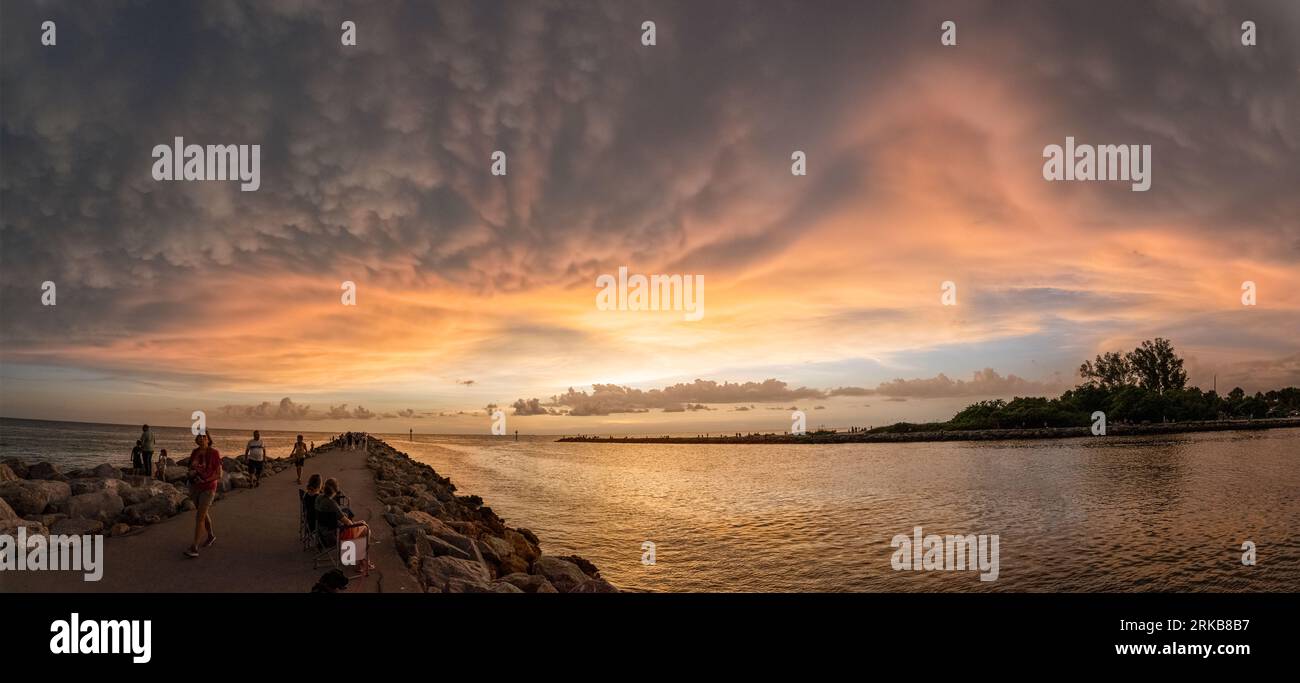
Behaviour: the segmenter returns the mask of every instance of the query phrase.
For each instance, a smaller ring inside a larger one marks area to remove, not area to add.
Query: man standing
[[[146,424],[142,426],[142,434],[139,441],[141,448],[141,456],[144,476],[148,477],[152,477],[152,461],[155,443],[153,434],[150,430],[149,426]]]
[[[251,478],[251,487],[255,488],[260,485],[260,479],[264,469],[265,449],[264,445],[260,437],[260,431],[256,430],[253,433],[253,438],[247,443],[245,453],[247,464],[248,472]]]

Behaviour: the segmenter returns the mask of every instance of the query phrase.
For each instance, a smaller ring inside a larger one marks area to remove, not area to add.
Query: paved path
[[[0,579],[0,592],[307,592],[328,566],[312,569],[313,552],[303,550],[298,535],[298,489],[292,468],[264,479],[258,489],[237,489],[214,505],[211,513],[218,541],[194,560],[181,554],[193,539],[194,512],[184,512],[131,536],[104,539],[104,578],[98,582],[85,582],[81,572],[5,572]],[[304,469],[304,483],[311,472],[338,479],[342,490],[349,495],[356,517],[371,523],[371,560],[376,567],[366,579],[353,579],[348,592],[412,593],[421,591],[396,552],[391,529],[382,516],[384,506],[378,501],[372,473],[366,466],[363,452],[334,449],[309,458]]]

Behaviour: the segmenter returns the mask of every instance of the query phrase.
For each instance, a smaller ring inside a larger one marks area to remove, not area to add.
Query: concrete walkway
[[[292,466],[281,473],[265,478],[258,489],[237,489],[218,501],[211,511],[217,542],[195,559],[186,558],[182,553],[193,539],[194,512],[184,512],[133,535],[104,540],[103,580],[86,583],[81,572],[24,571],[6,572],[0,580],[0,592],[238,592],[242,593],[307,592],[330,566],[312,567],[313,551],[303,550],[299,538],[299,499]],[[391,529],[382,516],[384,506],[378,501],[372,473],[366,466],[364,452],[333,449],[309,458],[304,469],[303,482],[313,473],[336,478],[349,498],[357,519],[371,524],[370,561],[376,566],[365,579],[353,579],[347,592],[418,593],[421,588],[405,567],[395,549]]]

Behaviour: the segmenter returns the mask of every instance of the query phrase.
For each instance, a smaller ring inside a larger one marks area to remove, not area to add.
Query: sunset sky
[[[1054,2],[464,2],[3,3],[0,87],[0,416],[188,426],[191,410],[207,411],[210,427],[486,433],[486,406],[537,398],[542,412],[567,412],[550,397],[609,383],[647,391],[699,380],[760,383],[741,400],[708,386],[677,393],[705,410],[616,412],[589,405],[582,415],[510,415],[510,430],[553,433],[788,429],[790,406],[809,410],[809,427],[947,418],[961,405],[992,396],[1054,394],[1074,384],[1080,361],[1163,335],[1186,357],[1192,384],[1258,391],[1300,383],[1300,2],[1091,3],[1073,8]],[[1042,149],[1070,136],[1082,143],[1152,145],[1152,189],[1133,193],[1126,182],[1045,182]],[[237,182],[155,182],[150,150],[179,136],[194,144],[261,144],[261,189],[242,193]],[[595,278],[623,266],[635,273],[704,275],[705,316],[689,322],[678,312],[600,311]],[[942,21],[956,21],[958,45],[940,46]],[[508,154],[508,176],[489,173],[493,150]],[[1257,23],[1258,45],[1241,46],[1241,21]],[[357,22],[357,46],[340,45],[342,21]],[[957,306],[940,305],[941,282],[957,283]],[[57,22],[57,46],[40,44],[42,21]],[[807,176],[790,174],[793,151],[807,152]],[[357,283],[357,306],[340,303],[342,281]],[[1241,283],[1256,282],[1258,305],[1242,306]],[[57,283],[57,306],[40,304],[44,281]],[[656,21],[657,45],[641,45],[644,20]]]

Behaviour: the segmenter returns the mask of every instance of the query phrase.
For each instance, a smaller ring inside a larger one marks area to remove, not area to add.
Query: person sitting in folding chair
[[[316,497],[316,532],[319,545],[324,551],[316,557],[317,562],[327,555],[336,567],[345,564],[358,566],[360,570],[358,576],[366,575],[371,567],[367,554],[370,527],[364,522],[355,522],[343,511],[337,500],[339,489],[337,481],[331,477],[325,481],[321,494]],[[343,544],[344,540],[348,543],[347,548]]]
[[[316,531],[316,499],[320,494],[322,484],[321,475],[312,473],[309,478],[306,488],[299,490],[300,502],[300,537],[304,549],[310,549],[319,546]]]

